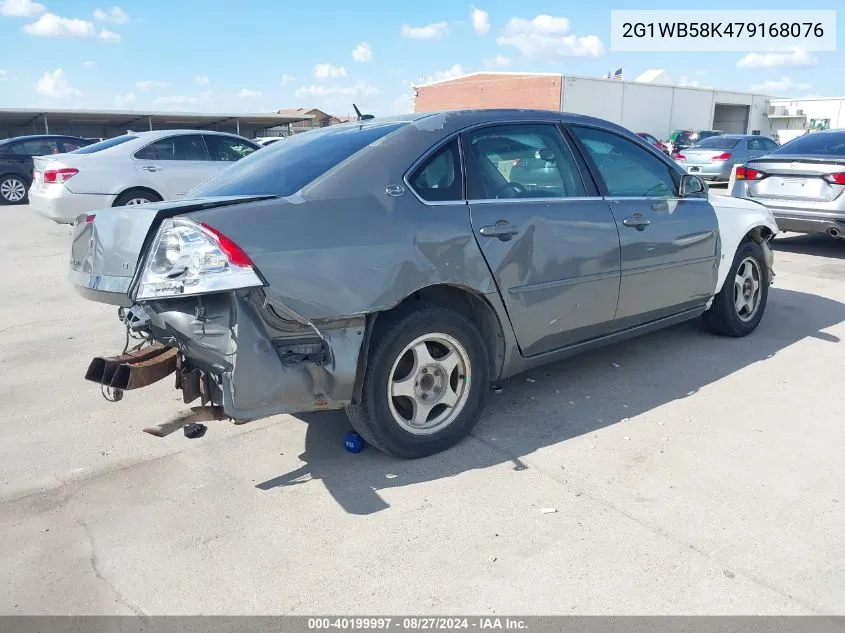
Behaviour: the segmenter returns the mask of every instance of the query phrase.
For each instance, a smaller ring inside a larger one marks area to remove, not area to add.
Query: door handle
[[[624,219],[622,223],[627,227],[635,228],[639,231],[643,231],[651,222],[640,214],[635,214],[634,216]]]
[[[160,171],[163,169],[161,167],[150,165],[145,165],[141,167],[141,169],[150,172],[155,172]]]
[[[482,236],[489,237],[494,237],[502,241],[509,241],[514,235],[518,234],[519,229],[506,220],[499,220],[493,225],[485,226],[480,228],[479,232]]]

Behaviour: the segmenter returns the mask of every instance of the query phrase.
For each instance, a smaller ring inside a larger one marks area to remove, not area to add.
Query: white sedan
[[[132,205],[183,198],[189,191],[229,165],[260,148],[257,144],[240,136],[212,131],[180,130],[165,130],[124,134],[65,154],[34,158],[33,180],[29,195],[30,205],[34,210],[58,223],[72,223],[79,214],[106,207]]]

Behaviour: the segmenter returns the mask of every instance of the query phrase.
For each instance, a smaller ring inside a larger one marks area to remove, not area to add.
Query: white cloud
[[[371,62],[373,56],[371,47],[367,42],[362,42],[353,49],[352,54],[353,59],[358,62]]]
[[[117,33],[110,31],[106,29],[101,30],[99,35],[100,39],[111,42],[121,42],[121,36]]]
[[[749,90],[753,92],[776,93],[784,93],[792,91],[804,91],[808,90],[812,87],[810,83],[796,83],[789,77],[783,77],[778,80],[768,80],[764,82],[750,85]]]
[[[350,86],[329,86],[318,85],[302,86],[296,90],[295,95],[298,98],[311,97],[323,98],[330,97],[347,97],[370,96],[379,94],[379,90],[375,87],[363,81],[360,81],[355,84]]]
[[[132,92],[123,95],[119,95],[115,97],[115,105],[118,107],[123,107],[131,104],[136,101],[136,95]]]
[[[421,27],[412,27],[404,23],[401,29],[401,34],[405,37],[413,39],[433,39],[440,38],[448,34],[448,22],[442,22],[434,23]]]
[[[329,63],[325,63],[321,64],[316,64],[313,71],[314,78],[322,79],[343,77],[347,77],[347,71],[343,66],[339,67],[336,67]]]
[[[0,14],[12,17],[32,17],[43,13],[47,10],[45,6],[31,0],[3,0],[0,3]]]
[[[260,97],[262,93],[259,91],[251,90],[246,88],[242,88],[235,96],[239,99],[250,99]]]
[[[389,107],[387,114],[404,114],[413,112],[414,101],[413,96],[409,93],[405,93],[393,99]]]
[[[195,78],[195,83],[199,86],[206,86],[210,85],[210,81],[208,77],[204,75],[200,75]]]
[[[83,67],[92,67],[96,65],[96,63],[95,61],[87,60],[89,61],[85,61],[82,63]]]
[[[467,74],[465,69],[459,64],[455,64],[448,69],[444,71],[440,71],[435,73],[435,80],[442,80],[451,79],[462,76]]]
[[[475,32],[479,35],[483,35],[489,32],[490,28],[489,13],[478,8],[473,8],[471,14],[471,19]]]
[[[143,80],[136,82],[135,86],[138,91],[143,92],[148,92],[154,89],[168,87],[170,84],[166,82],[151,80]]]
[[[208,90],[201,92],[199,95],[199,100],[204,101],[208,101],[211,97],[213,93],[212,90]]]
[[[678,86],[685,87],[699,87],[701,83],[697,80],[693,80],[686,76],[681,76],[678,82]]]
[[[283,74],[280,79],[280,84],[281,86],[285,86],[297,80],[296,79],[296,78],[292,76],[287,74]]]
[[[604,54],[604,46],[597,35],[577,36],[571,32],[568,18],[542,14],[536,16],[531,20],[520,18],[511,18],[505,27],[504,34],[495,40],[501,46],[511,46],[516,48],[525,56],[531,58],[556,56],[597,57]]]
[[[99,9],[94,10],[94,16],[96,20],[116,24],[125,24],[130,20],[130,16],[125,11],[119,7],[116,6],[107,11]]]
[[[788,52],[756,53],[749,53],[736,62],[736,67],[741,68],[766,68],[785,67],[812,66],[817,63],[817,59],[806,50],[795,47]]]
[[[182,105],[193,104],[197,102],[197,98],[196,97],[181,95],[174,96],[169,96],[159,97],[154,100],[154,103],[160,105]]]
[[[35,88],[36,93],[42,96],[59,99],[64,97],[80,95],[81,93],[70,85],[65,76],[63,69],[60,68],[53,71],[46,71],[36,83]]]
[[[16,77],[8,71],[0,68],[0,83],[10,81],[16,80]]]
[[[24,31],[32,35],[42,37],[93,37],[97,35],[96,29],[92,22],[74,18],[64,18],[51,13],[45,13],[35,22],[24,27]]]
[[[510,66],[512,62],[510,58],[502,54],[498,54],[493,58],[485,60],[485,66],[492,68],[501,68]]]

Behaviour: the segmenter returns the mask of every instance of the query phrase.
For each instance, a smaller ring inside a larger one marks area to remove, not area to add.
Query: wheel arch
[[[131,186],[123,189],[116,194],[115,199],[112,206],[116,206],[116,201],[126,194],[133,191],[143,192],[152,194],[159,198],[160,200],[164,200],[164,196],[163,196],[158,192],[150,187],[142,186]]]
[[[482,293],[468,287],[450,284],[437,284],[421,288],[408,295],[394,307],[383,311],[368,314],[366,320],[366,328],[359,355],[352,402],[360,401],[363,380],[367,369],[372,336],[378,325],[379,319],[416,301],[423,301],[450,309],[463,315],[478,326],[490,353],[490,375],[493,380],[499,378],[503,372],[506,350],[506,341],[502,322],[500,316]]]
[[[764,247],[770,275],[773,262],[772,252],[769,243],[777,233],[771,226],[763,223],[756,223],[745,228],[744,232],[733,237],[727,244],[723,241],[723,251],[719,269],[718,282],[714,295],[720,292],[729,273],[737,249],[746,241],[752,241]],[[726,236],[721,236],[724,241]]]

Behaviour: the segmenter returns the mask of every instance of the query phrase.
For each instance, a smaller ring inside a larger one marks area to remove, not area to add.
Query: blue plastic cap
[[[365,442],[355,431],[349,431],[345,437],[345,446],[346,450],[352,453],[359,453],[365,448]]]

